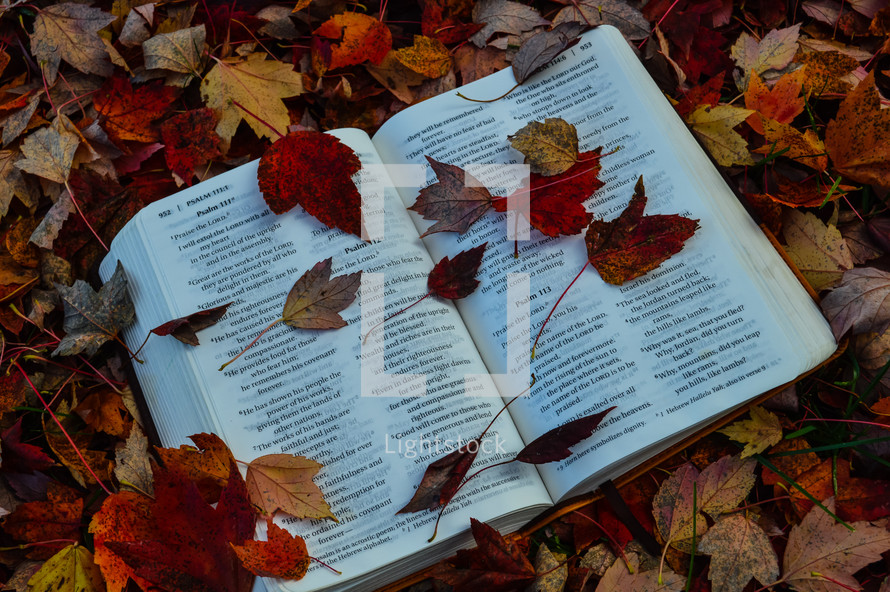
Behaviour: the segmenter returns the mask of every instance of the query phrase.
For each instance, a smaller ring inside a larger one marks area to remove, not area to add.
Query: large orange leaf
[[[314,69],[319,76],[328,70],[359,64],[368,61],[378,65],[392,47],[392,35],[388,26],[370,16],[359,13],[343,13],[332,17],[315,30],[312,42],[312,60]]]

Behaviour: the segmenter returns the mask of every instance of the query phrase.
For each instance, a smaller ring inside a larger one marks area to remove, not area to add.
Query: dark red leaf
[[[475,277],[481,264],[484,251],[488,242],[476,247],[459,253],[452,259],[445,257],[437,263],[431,271],[428,280],[428,288],[430,292],[442,298],[457,299],[463,298],[471,294],[478,286],[480,282]]]
[[[178,340],[189,345],[196,346],[200,344],[196,332],[216,324],[225,314],[232,302],[213,308],[196,312],[186,316],[169,321],[151,330],[151,332],[161,336],[171,335]]]
[[[681,250],[686,240],[692,236],[698,227],[698,221],[677,215],[662,215],[644,216],[643,212],[647,201],[641,176],[635,187],[635,192],[628,205],[614,221],[595,220],[590,224],[585,237],[590,262],[597,270],[604,281],[611,284],[618,285],[640,276],[657,267],[671,256]]]
[[[558,461],[571,456],[570,447],[589,437],[607,414],[616,407],[611,407],[599,413],[577,419],[547,432],[524,447],[516,457],[517,461],[533,464],[538,464]]]
[[[270,209],[278,215],[288,211],[298,204],[328,227],[335,227],[361,237],[361,197],[351,177],[360,170],[361,164],[355,153],[332,135],[311,131],[299,131],[290,133],[273,144],[261,158],[258,170],[259,187]]]
[[[202,108],[181,113],[170,118],[161,125],[161,134],[164,144],[166,162],[171,171],[187,185],[191,185],[196,167],[204,165],[209,161],[220,156],[220,136],[214,131],[219,120],[211,108]]]
[[[594,151],[579,153],[577,162],[564,173],[547,177],[534,173],[530,174],[530,190],[526,187],[518,189],[508,198],[494,198],[492,204],[496,211],[503,212],[507,210],[508,199],[514,198],[524,201],[527,195],[527,207],[518,210],[529,220],[531,226],[548,236],[571,235],[580,233],[592,220],[592,214],[586,211],[583,204],[593,192],[604,185],[597,176],[600,170],[600,148]]]
[[[428,466],[416,491],[409,503],[396,513],[411,513],[426,510],[434,510],[448,503],[454,495],[468,471],[478,453],[478,440],[472,440],[462,447],[435,461]]]
[[[83,506],[83,499],[78,499],[72,502],[48,501],[36,501],[21,504],[4,519],[3,529],[15,539],[31,543],[48,543],[36,546],[37,553],[32,557],[48,558],[67,544],[69,540],[80,541]],[[61,539],[64,541],[51,543],[47,541],[57,541]]]
[[[17,422],[0,435],[0,441],[2,441],[2,468],[4,472],[13,473],[30,473],[43,470],[55,465],[55,461],[38,447],[21,441],[22,435],[22,417],[20,416]]]
[[[110,139],[119,144],[125,141],[153,142],[159,139],[159,133],[151,123],[165,114],[175,98],[176,91],[171,87],[158,83],[153,83],[134,89],[128,78],[112,77],[93,95],[93,103],[99,114],[103,116],[99,123],[107,132]]]
[[[536,579],[535,570],[524,554],[516,544],[505,540],[498,531],[482,522],[471,518],[471,530],[477,545],[476,549],[458,551],[455,557],[450,561],[441,563],[434,568],[432,576],[453,586],[455,592],[493,592],[519,589]]]
[[[424,35],[438,40],[446,44],[460,43],[465,41],[485,25],[472,23],[472,0],[421,0],[420,4],[422,8],[421,23],[421,28]]]
[[[459,167],[439,162],[430,157],[426,156],[439,181],[421,190],[416,201],[409,209],[421,214],[425,220],[438,220],[424,232],[421,237],[437,232],[450,231],[463,233],[492,206],[492,197],[489,191],[474,177]]]

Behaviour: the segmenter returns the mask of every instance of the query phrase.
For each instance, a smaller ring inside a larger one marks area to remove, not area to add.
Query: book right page
[[[642,174],[649,199],[646,214],[681,214],[699,220],[700,228],[680,253],[644,276],[620,286],[606,285],[592,268],[586,269],[550,318],[530,367],[516,362],[530,350],[528,341],[507,342],[507,327],[523,322],[532,341],[557,299],[587,261],[583,236],[548,238],[533,229],[528,241],[519,241],[516,259],[507,214],[488,213],[465,234],[437,233],[425,240],[434,259],[488,241],[481,289],[457,305],[502,394],[520,392],[530,370],[538,380],[531,394],[513,405],[511,413],[526,442],[565,422],[615,406],[593,437],[578,445],[570,459],[540,467],[549,490],[555,500],[623,472],[704,422],[812,368],[835,350],[835,343],[817,308],[741,205],[615,29],[604,26],[583,35],[581,41],[509,95],[493,103],[472,103],[450,92],[397,114],[373,139],[385,163],[425,163],[424,155],[469,169],[495,194],[515,188],[520,181],[493,163],[516,164],[523,160],[506,139],[530,121],[558,116],[576,125],[582,151],[603,145],[602,187],[586,204],[601,218],[612,219],[628,204],[636,181]],[[515,84],[511,71],[503,71],[459,89],[463,95],[477,100],[498,97]],[[402,199],[410,206],[417,194],[416,188],[402,188]],[[507,287],[528,285],[525,297]],[[416,216],[415,221],[423,230],[430,224]],[[426,184],[437,181],[430,169]]]

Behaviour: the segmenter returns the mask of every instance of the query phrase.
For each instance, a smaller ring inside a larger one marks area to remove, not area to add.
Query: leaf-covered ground
[[[117,278],[96,291],[91,274],[119,228],[144,205],[260,156],[283,162],[299,185],[315,191],[321,181],[278,139],[282,134],[346,127],[374,130],[400,109],[511,65],[522,81],[589,25],[614,24],[629,39],[654,78],[750,208],[775,235],[822,299],[823,310],[847,349],[837,360],[717,434],[705,438],[620,490],[635,520],[620,517],[602,500],[566,516],[530,536],[507,541],[481,522],[471,527],[480,547],[438,566],[418,589],[650,590],[890,590],[890,376],[890,219],[886,204],[890,171],[890,10],[884,0],[811,0],[783,3],[766,0],[651,0],[643,6],[618,0],[544,0],[529,4],[504,0],[407,0],[198,3],[103,0],[90,4],[0,0],[0,468],[0,579],[9,590],[243,589],[252,572],[300,578],[310,560],[303,542],[273,530],[268,545],[251,542],[258,509],[333,518],[311,481],[318,464],[298,457],[257,459],[243,481],[224,445],[209,434],[195,437],[196,449],[152,450],[138,426],[141,421],[124,372],[126,353],[117,335],[133,314]],[[308,499],[290,491],[271,499],[264,484],[284,479],[308,486]],[[161,330],[191,338],[207,319],[189,317]],[[543,165],[551,175],[576,165],[577,155],[561,151]],[[293,205],[292,186],[270,187],[284,210]],[[471,205],[479,214],[498,204],[478,190]],[[442,184],[456,174],[449,163],[432,163]],[[532,152],[542,131],[512,140]],[[358,221],[334,217],[351,232],[360,233]],[[340,158],[319,146],[318,157]],[[630,522],[645,531],[635,539]]]

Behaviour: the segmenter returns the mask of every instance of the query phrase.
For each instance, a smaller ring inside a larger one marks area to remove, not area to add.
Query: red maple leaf
[[[495,210],[501,212],[507,211],[508,203],[515,199],[524,204],[519,210],[529,221],[530,225],[547,236],[571,235],[580,233],[591,222],[592,214],[586,211],[583,204],[595,190],[603,186],[603,182],[599,180],[601,148],[592,151],[580,153],[577,162],[562,174],[547,177],[534,173],[530,173],[530,187],[520,188],[507,198],[493,198],[492,205]]]
[[[21,416],[16,422],[0,435],[2,443],[3,459],[2,468],[5,473],[31,473],[44,470],[55,465],[55,461],[45,453],[37,446],[20,441],[23,433]]]
[[[686,240],[692,236],[698,227],[697,221],[677,215],[660,215],[644,216],[643,212],[647,201],[641,176],[635,187],[635,192],[628,205],[614,221],[595,220],[590,225],[585,236],[590,264],[596,268],[603,280],[608,283],[618,285],[640,276],[657,267],[671,256],[681,250]]]
[[[153,83],[135,89],[127,78],[112,77],[94,94],[94,106],[102,117],[100,124],[108,134],[110,139],[119,144],[124,141],[153,142],[159,139],[158,130],[152,125],[153,121],[159,118],[167,112],[175,98],[175,90],[160,83]]]
[[[265,152],[260,161],[258,171],[259,187],[269,208],[276,214],[282,214],[299,204],[310,214],[331,228],[335,227],[361,237],[361,197],[351,177],[360,170],[361,164],[355,153],[332,135],[311,131],[298,131],[290,133],[276,142]]]
[[[425,510],[434,510],[448,504],[457,491],[479,451],[479,440],[473,440],[432,463],[428,466],[416,491],[410,502],[396,513],[410,513]]]
[[[527,445],[517,454],[516,461],[532,464],[539,464],[558,461],[566,458],[571,455],[570,447],[589,437],[607,414],[615,408],[614,406],[601,412],[571,421],[547,432]]]
[[[220,137],[215,131],[218,119],[211,108],[201,108],[180,113],[166,120],[161,126],[161,135],[164,143],[166,163],[172,172],[188,185],[192,185],[192,180],[196,168],[221,155],[220,148]]]
[[[431,293],[443,298],[458,299],[468,296],[477,288],[480,282],[475,277],[481,264],[484,251],[488,242],[476,247],[459,253],[452,259],[446,256],[437,263],[431,271],[428,280],[428,288]]]

